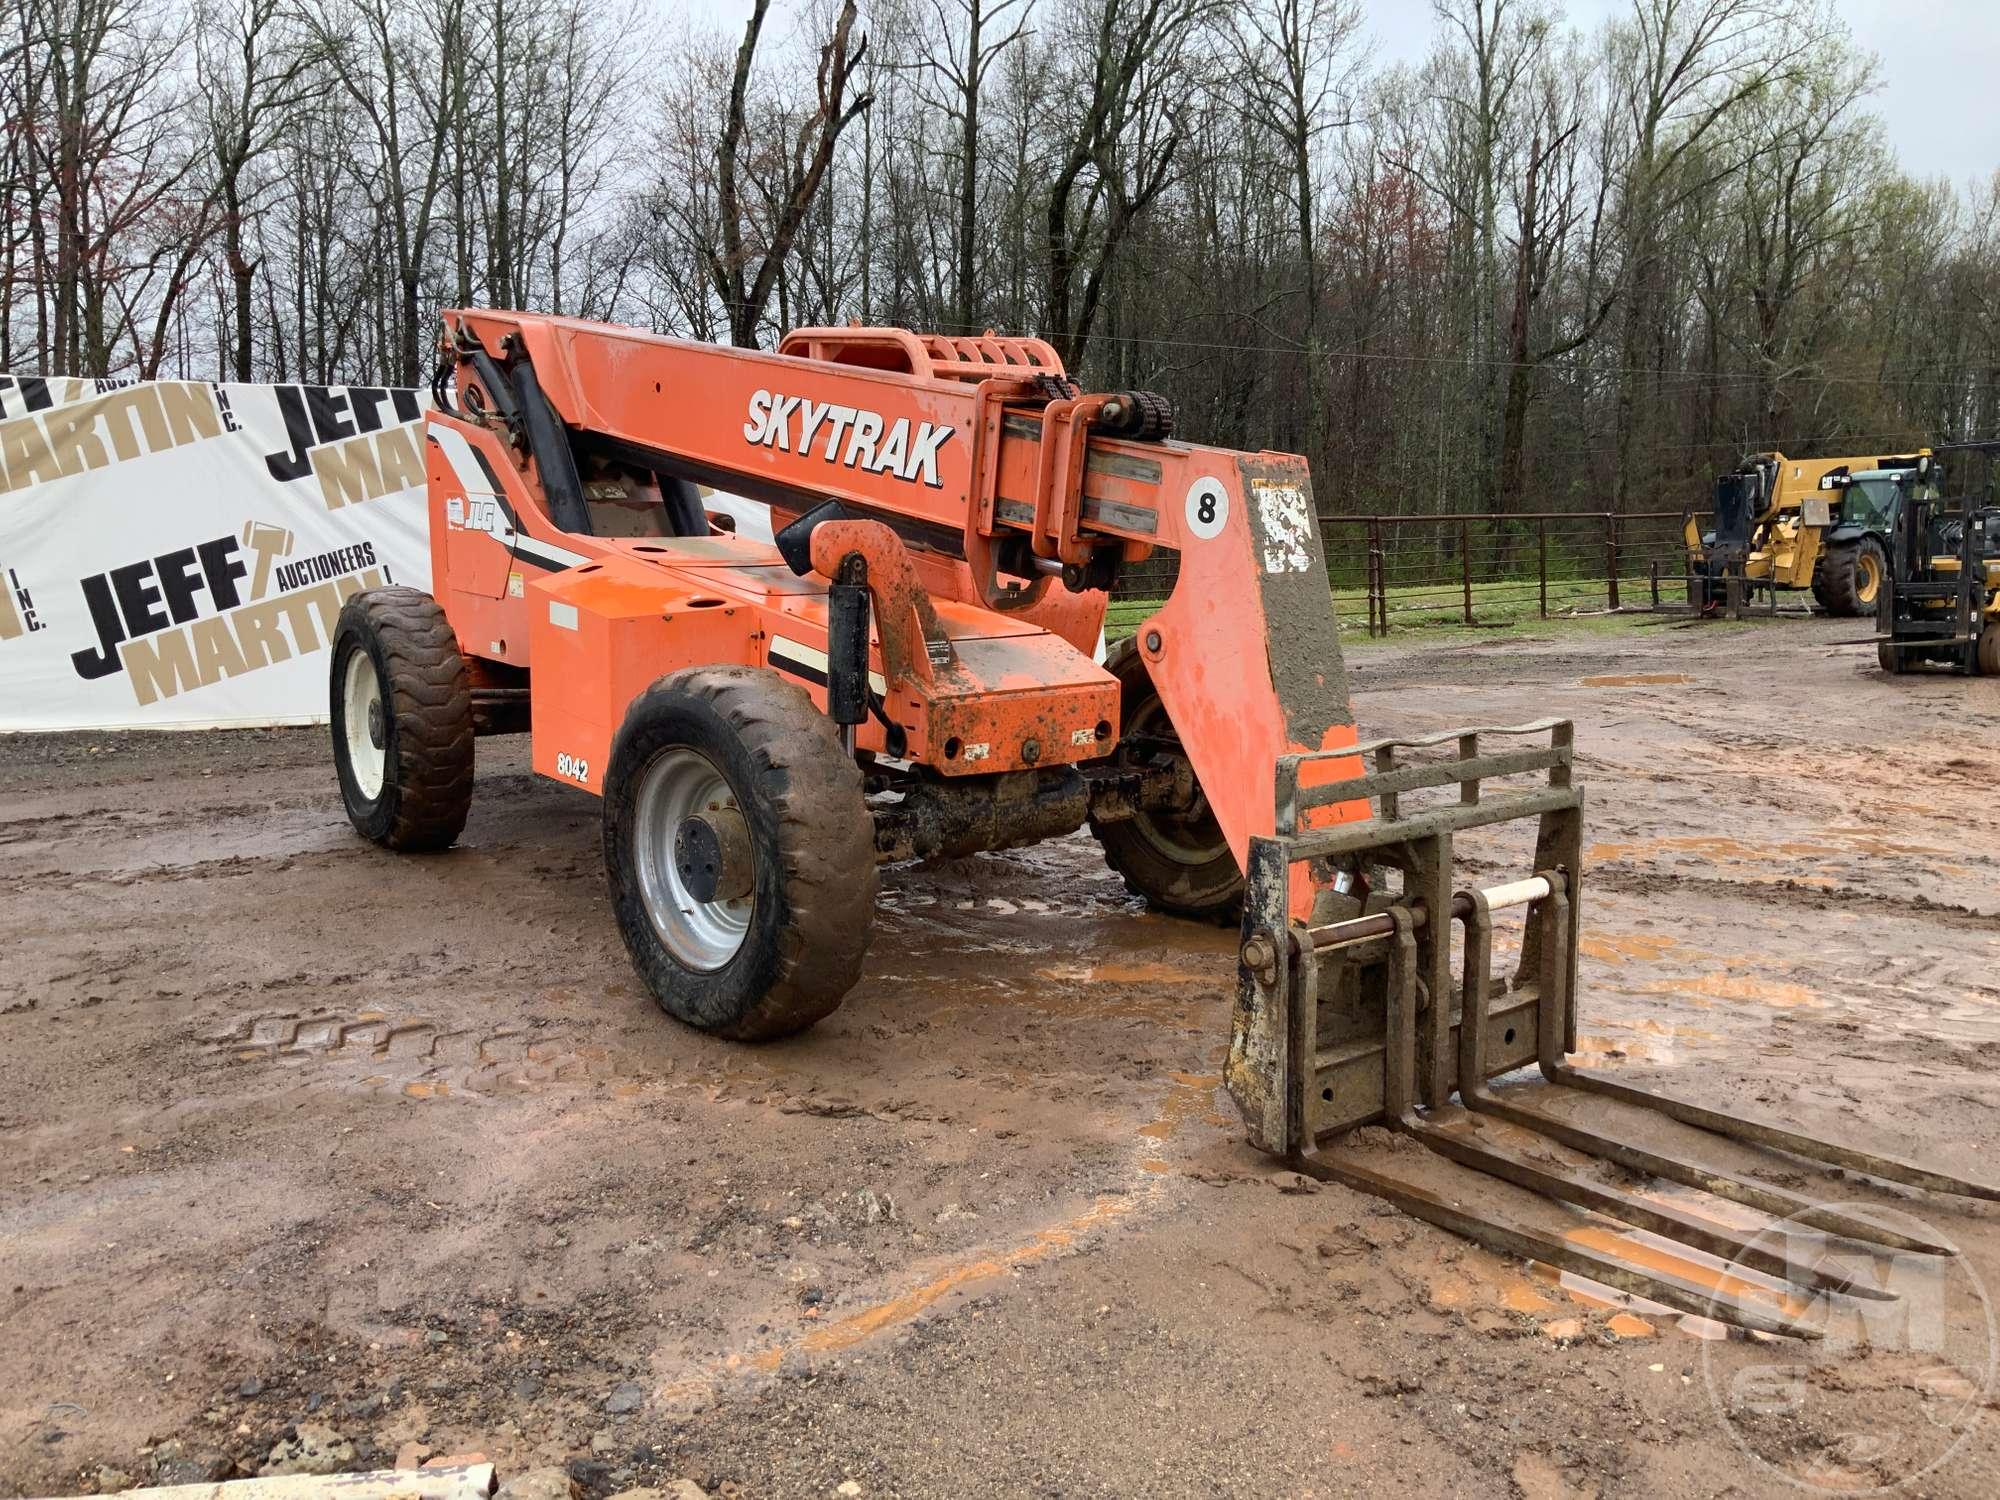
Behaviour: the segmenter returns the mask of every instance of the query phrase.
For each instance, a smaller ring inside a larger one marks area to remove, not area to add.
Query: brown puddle
[[[1644,986],[1646,992],[1675,995],[1701,1003],[1723,1000],[1757,1003],[1783,1009],[1800,1008],[1823,1008],[1829,1002],[1805,985],[1723,974],[1711,974],[1696,978],[1664,979],[1650,982]]]
[[[1663,935],[1635,934],[1595,934],[1578,938],[1578,950],[1584,956],[1607,962],[1622,963],[1629,959],[1654,960],[1662,958],[1668,950],[1679,946],[1677,939]]]
[[[1695,680],[1689,675],[1682,673],[1639,673],[1587,676],[1581,679],[1581,685],[1587,687],[1617,687],[1685,684]]]
[[[1496,1306],[1509,1312],[1531,1316],[1554,1311],[1554,1305],[1529,1277],[1506,1267],[1475,1265],[1468,1258],[1454,1267],[1441,1271],[1431,1278],[1428,1287],[1429,1301],[1435,1309],[1464,1311],[1480,1306]]]
[[[1194,1120],[1218,1129],[1228,1126],[1231,1121],[1214,1107],[1213,1096],[1222,1081],[1220,1074],[1170,1072],[1170,1086],[1161,1103],[1159,1117],[1138,1129],[1138,1136],[1153,1142],[1164,1142],[1176,1134],[1183,1124]],[[1163,1173],[1171,1169],[1171,1163],[1155,1154],[1140,1161],[1141,1169],[1150,1173]]]
[[[1433,1310],[1458,1312],[1476,1319],[1483,1311],[1489,1321],[1495,1311],[1533,1320],[1537,1332],[1556,1341],[1584,1338],[1591,1321],[1564,1309],[1580,1308],[1610,1313],[1601,1326],[1621,1338],[1653,1337],[1661,1331],[1650,1319],[1624,1305],[1628,1299],[1583,1278],[1537,1262],[1529,1262],[1523,1271],[1484,1252],[1463,1258],[1427,1278],[1428,1301]],[[1657,1313],[1672,1317],[1671,1310],[1657,1308]],[[1654,1304],[1640,1303],[1641,1307],[1654,1311]]]
[[[1607,1033],[1580,1034],[1573,1057],[1578,1065],[1587,1067],[1630,1060],[1672,1063],[1676,1052],[1675,1044],[1683,1041],[1718,1043],[1724,1041],[1720,1033],[1702,1028],[1671,1023],[1650,1018],[1609,1020],[1604,1023]]]
[[[1632,842],[1604,842],[1591,845],[1586,857],[1591,862],[1609,862],[1635,856],[1644,857],[1666,853],[1695,855],[1719,864],[1767,863],[1773,854],[1805,858],[1825,857],[1839,852],[1831,845],[1796,841],[1757,845],[1721,836],[1676,836]]]
[[[1161,977],[1147,972],[1153,964],[1054,966],[1034,972],[1046,984],[1021,986],[954,982],[938,995],[937,1005],[946,1014],[966,1005],[994,1006],[1074,1019],[1105,1018],[1148,1021],[1180,1032],[1201,1033],[1211,1030],[1217,1008],[1231,1004],[1231,995],[1220,986],[1202,986],[1205,976],[1163,964],[1156,966],[1173,976],[1174,992],[1163,994]],[[1120,969],[1136,970],[1140,983],[1132,985]]]
[[[1570,1055],[1578,1066],[1588,1067],[1631,1060],[1645,1061],[1652,1057],[1651,1049],[1642,1041],[1579,1034],[1577,1049]]]

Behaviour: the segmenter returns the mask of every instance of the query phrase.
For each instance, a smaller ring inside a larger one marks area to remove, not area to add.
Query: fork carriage
[[[1536,1259],[1672,1308],[1767,1333],[1817,1337],[1787,1306],[1769,1307],[1665,1273],[1644,1271],[1486,1208],[1477,1211],[1359,1163],[1333,1139],[1362,1125],[1381,1124],[1462,1165],[1773,1277],[1803,1291],[1881,1300],[1894,1294],[1839,1272],[1793,1264],[1757,1239],[1555,1163],[1553,1151],[1531,1157],[1496,1140],[1495,1121],[1613,1165],[1734,1202],[1871,1250],[1944,1255],[1944,1248],[1820,1206],[1811,1199],[1588,1129],[1520,1100],[1546,1091],[1491,1088],[1493,1080],[1535,1064],[1550,1087],[1602,1096],[1770,1150],[1920,1188],[2000,1201],[2000,1189],[1580,1072],[1566,1060],[1577,1044],[1577,919],[1581,893],[1583,789],[1575,785],[1573,725],[1553,719],[1370,742],[1336,756],[1287,755],[1278,762],[1276,837],[1252,839],[1235,1016],[1226,1078],[1256,1144],[1307,1173],[1386,1199],[1414,1215],[1504,1253]],[[1537,820],[1530,874],[1494,887],[1454,888],[1454,835],[1529,818]],[[1287,917],[1293,869],[1304,861],[1337,864],[1342,895],[1310,923]],[[1493,914],[1526,908],[1519,961],[1512,975],[1493,974]],[[1378,808],[1374,819],[1315,828],[1317,810],[1365,800]],[[1357,758],[1373,770],[1311,785],[1319,763]],[[1406,795],[1457,785],[1458,800],[1405,812]],[[1405,765],[1396,752],[1451,745],[1454,757]],[[1542,786],[1489,791],[1488,780],[1545,773]],[[1541,741],[1482,754],[1482,738]],[[1373,879],[1386,870],[1400,875],[1400,891],[1378,891]],[[1458,974],[1452,971],[1453,926],[1463,933]]]

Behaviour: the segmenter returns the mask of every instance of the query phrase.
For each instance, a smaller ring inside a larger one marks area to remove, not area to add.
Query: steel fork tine
[[[1682,1122],[1721,1135],[1910,1186],[2000,1203],[2000,1187],[1975,1182],[1895,1157],[1860,1150],[1813,1137],[1764,1121],[1727,1115],[1666,1095],[1658,1094],[1580,1072],[1565,1061],[1542,1061],[1544,1075],[1552,1082],[1657,1111]]]
[[[1650,1203],[1620,1189],[1588,1181],[1578,1175],[1535,1162],[1505,1149],[1465,1140],[1450,1129],[1420,1121],[1409,1131],[1430,1149],[1458,1163],[1553,1198],[1582,1206],[1636,1227],[1803,1288],[1872,1300],[1896,1301],[1897,1293],[1813,1268],[1791,1265],[1780,1252],[1740,1232],[1704,1221],[1667,1205]]]
[[[1474,1215],[1422,1187],[1390,1179],[1342,1158],[1338,1147],[1294,1160],[1298,1170],[1321,1180],[1330,1181],[1390,1202],[1404,1212],[1505,1255],[1538,1261],[1683,1313],[1711,1318],[1753,1331],[1808,1340],[1823,1338],[1822,1331],[1775,1311],[1763,1310],[1728,1294],[1707,1289],[1668,1274],[1647,1271],[1524,1226],[1493,1210]]]
[[[1714,1133],[1915,1187],[2000,1202],[2000,1188],[1974,1182],[1899,1158],[1839,1145],[1763,1121],[1732,1116],[1678,1099],[1580,1072],[1568,1063],[1562,1043],[1556,1038],[1561,1029],[1549,993],[1539,998],[1538,1061],[1546,1080],[1648,1109]],[[1567,944],[1569,902],[1559,877],[1542,903],[1552,931],[1545,949],[1559,936]],[[1561,989],[1569,975],[1565,964],[1548,964],[1544,987]],[[1568,1000],[1565,988],[1559,999]]]
[[[1484,1057],[1490,1007],[1491,915],[1484,892],[1473,890],[1463,893],[1469,909],[1462,920],[1465,936],[1461,996],[1459,1094],[1467,1109],[1529,1129],[1563,1145],[1632,1170],[1697,1189],[1854,1242],[1868,1249],[1880,1247],[1904,1252],[1945,1255],[1950,1249],[1818,1206],[1801,1196],[1698,1166],[1595,1133],[1501,1099],[1487,1085]],[[1557,953],[1564,935],[1558,932],[1545,936],[1543,954]]]
[[[1804,1337],[1818,1336],[1795,1320],[1760,1311],[1721,1291],[1710,1292],[1678,1278],[1647,1271],[1522,1226],[1498,1214],[1476,1217],[1412,1184],[1398,1183],[1323,1153],[1302,1169],[1318,1174],[1320,1166],[1347,1185],[1385,1198],[1417,1216],[1506,1253],[1519,1254],[1573,1271],[1681,1311],[1720,1318],[1740,1326]],[[1449,1137],[1417,1116],[1413,1086],[1418,1033],[1416,995],[1417,948],[1412,918],[1406,907],[1391,909],[1393,954],[1386,1003],[1384,1094],[1386,1123],[1449,1158],[1551,1196],[1596,1204],[1626,1196],[1569,1180],[1559,1192],[1550,1175],[1522,1161],[1518,1176],[1493,1152]],[[1483,973],[1488,954],[1477,950],[1490,946],[1490,913],[1476,900],[1474,914],[1487,918],[1468,930],[1468,963]],[[1644,1219],[1647,1227],[1667,1224],[1674,1214],[1631,1203],[1622,1217],[1629,1223]],[[1468,1037],[1461,1024],[1459,1065],[1481,1061],[1481,1039]]]
[[[1651,1203],[1621,1189],[1593,1182],[1562,1168],[1544,1165],[1487,1142],[1470,1140],[1432,1121],[1421,1120],[1406,1112],[1404,1128],[1434,1151],[1464,1165],[1562,1201],[1569,1202],[1802,1287],[1877,1300],[1894,1300],[1895,1294],[1847,1278],[1791,1265],[1781,1253],[1732,1229],[1703,1220],[1670,1206]],[[1458,1059],[1461,1099],[1480,1092],[1485,1072],[1485,1044],[1490,1005],[1491,910],[1484,892],[1469,892],[1465,918]],[[1483,1128],[1477,1115],[1469,1118],[1473,1130]]]
[[[1504,1099],[1483,1085],[1460,1093],[1467,1109],[1518,1125],[1564,1145],[1639,1173],[1687,1186],[1790,1222],[1805,1225],[1867,1249],[1942,1256],[1955,1254],[1950,1248],[1816,1205],[1804,1196],[1688,1162],[1592,1132]]]

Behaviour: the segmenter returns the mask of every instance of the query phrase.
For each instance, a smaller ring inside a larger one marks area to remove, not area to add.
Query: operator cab
[[[1897,513],[1908,499],[1938,499],[1943,468],[1927,458],[1906,467],[1883,467],[1829,475],[1821,484],[1839,492],[1837,524],[1856,527],[1886,536],[1891,533]]]
[[[585,455],[579,462],[583,498],[591,535],[606,538],[669,538],[710,536],[712,529],[698,488],[691,483],[611,458]]]

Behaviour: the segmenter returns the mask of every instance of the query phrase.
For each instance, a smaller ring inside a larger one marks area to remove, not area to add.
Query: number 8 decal
[[[1220,480],[1212,477],[1202,477],[1191,485],[1186,497],[1186,520],[1189,531],[1196,537],[1203,540],[1212,539],[1221,533],[1227,521],[1229,506],[1228,492]]]

